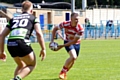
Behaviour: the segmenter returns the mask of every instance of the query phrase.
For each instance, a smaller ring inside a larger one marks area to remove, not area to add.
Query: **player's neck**
[[[26,10],[28,11],[24,10],[21,12],[31,14],[30,10]]]
[[[76,27],[77,25],[77,23],[75,23],[71,22],[71,26],[73,27]]]

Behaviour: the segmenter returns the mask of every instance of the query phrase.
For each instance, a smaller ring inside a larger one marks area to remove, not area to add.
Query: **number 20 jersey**
[[[34,17],[32,14],[24,13],[19,15],[18,15],[12,18],[8,23],[6,27],[10,29],[10,34],[8,39],[24,39],[29,40],[31,34],[34,29],[34,25],[35,23],[39,23],[39,22],[38,18]]]

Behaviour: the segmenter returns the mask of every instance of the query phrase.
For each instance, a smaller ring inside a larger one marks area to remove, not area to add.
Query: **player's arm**
[[[9,33],[10,32],[9,28],[6,27],[0,35],[0,60],[5,61],[6,61],[6,53],[4,51],[4,42],[5,38]]]
[[[7,24],[3,31],[0,33],[0,53],[3,53],[4,51],[4,40],[6,36],[10,33],[10,29],[11,25],[10,24],[12,20],[12,18]]]
[[[38,23],[37,22],[34,26],[36,33],[37,39],[42,49],[42,50],[46,50],[45,44],[42,32],[40,28],[40,24]]]
[[[43,36],[42,31],[40,27],[40,22],[38,18],[35,18],[34,23],[34,30],[35,30],[38,42],[40,45],[42,50],[46,50],[45,44]]]
[[[65,23],[63,22],[59,24],[59,25],[54,27],[52,31],[52,35],[51,42],[54,42],[54,38],[56,34],[57,31],[62,29],[63,28],[64,28],[63,24]],[[58,32],[58,35],[62,38],[63,38],[61,33]]]
[[[80,38],[75,36],[74,39],[63,45],[63,47],[68,46],[69,46],[76,43]]]
[[[10,31],[9,28],[6,27],[0,35],[0,53],[3,52],[4,52],[4,41],[5,37],[9,34]]]
[[[57,32],[61,39],[64,40],[64,36],[63,36],[61,31],[59,29]]]
[[[77,33],[76,34],[73,40],[72,40],[65,44],[61,45],[59,45],[60,49],[62,47],[69,46],[76,43],[80,38],[81,40],[82,34],[83,36],[83,31],[80,31]]]
[[[80,38],[81,37],[75,36],[74,39],[65,44],[61,45],[58,45],[58,48],[54,51],[57,51],[66,46],[69,46],[76,43]]]
[[[37,22],[34,24],[34,28],[36,32],[37,39],[40,45],[42,50],[41,50],[40,54],[40,58],[42,55],[42,57],[41,61],[42,59],[43,61],[46,56],[46,49],[44,40],[42,32],[40,26],[39,22]]]
[[[52,31],[51,43],[52,42],[54,42],[54,38],[56,35],[57,30],[59,30],[58,26],[55,26]]]

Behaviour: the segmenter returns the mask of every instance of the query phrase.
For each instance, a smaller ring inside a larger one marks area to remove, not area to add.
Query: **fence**
[[[104,25],[103,24],[99,25],[97,24],[93,27],[94,26],[86,27],[83,25],[84,26],[84,30],[85,30],[83,35],[83,39],[108,39],[112,38],[115,39],[120,38],[120,24],[114,25],[110,26],[112,27]],[[42,28],[43,35],[44,37],[44,39],[46,42],[51,40],[52,28],[55,26],[52,24],[48,24],[44,25],[46,27]],[[31,35],[30,39],[32,43],[37,42],[37,39],[34,31],[33,30],[33,35]],[[58,39],[59,37],[57,34],[55,38]],[[5,40],[5,44],[7,41],[7,37]],[[64,35],[64,32],[62,32],[62,35]]]
[[[91,39],[89,38],[94,39],[102,38],[103,40],[103,38],[106,39],[111,38],[115,38],[113,39],[119,38],[120,34],[120,25],[119,24],[117,25],[107,26],[100,24],[102,25],[97,25],[96,23],[96,26],[92,27],[85,27],[84,38],[85,39]]]
[[[43,24],[45,25],[41,24],[42,27],[41,28],[43,35],[45,41],[50,41],[51,39],[52,28],[55,26],[52,24]],[[36,38],[35,32],[33,30],[33,34],[30,38],[31,42],[36,42],[37,41]],[[43,28],[43,26],[44,26],[44,27]]]
[[[88,27],[86,27],[83,25],[84,26],[84,30],[85,30],[83,35],[83,39],[108,39],[112,38],[115,39],[120,38],[120,24],[115,25],[117,24],[111,26],[107,26],[103,24],[98,25],[100,24],[96,24],[96,25]],[[51,24],[46,25],[48,24],[44,25],[48,27],[43,29],[42,30],[45,41],[50,41],[51,40],[52,28],[55,27]],[[30,39],[33,41],[31,42],[35,42],[35,37]],[[59,38],[58,34],[57,36],[56,34],[56,38]],[[63,33],[64,35],[64,32]]]

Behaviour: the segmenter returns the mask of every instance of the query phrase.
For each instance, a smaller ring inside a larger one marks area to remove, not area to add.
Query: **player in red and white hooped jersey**
[[[64,64],[62,69],[59,75],[59,78],[62,79],[66,79],[66,73],[70,70],[73,65],[79,54],[80,49],[80,45],[82,34],[83,36],[84,29],[80,23],[79,25],[79,17],[78,13],[74,12],[71,14],[71,20],[69,21],[65,21],[61,23],[57,26],[53,28],[52,34],[52,38],[50,44],[53,42],[54,42],[54,38],[57,31],[57,30],[61,30],[64,29],[65,36],[64,39],[64,43],[63,45],[59,45],[56,51],[60,50],[61,48],[65,47],[66,50],[70,56],[66,61],[65,64]],[[60,35],[61,38],[61,33],[59,33],[57,34]]]
[[[65,36],[65,38],[63,38],[67,41],[70,41],[74,39],[74,37],[81,37],[82,35],[81,34],[83,33],[84,29],[82,25],[78,23],[76,26],[72,26],[71,23],[71,21],[65,21],[61,23],[60,23],[58,27],[60,29],[64,28],[65,32],[64,30]],[[79,44],[81,39],[82,38],[78,39],[79,40],[75,43],[78,44]],[[77,19],[76,20],[77,22]]]

